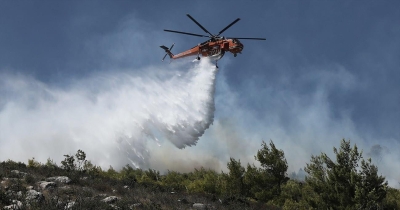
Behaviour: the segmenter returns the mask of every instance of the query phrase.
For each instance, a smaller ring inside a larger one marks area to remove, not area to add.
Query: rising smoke
[[[26,76],[7,74],[1,76],[0,83],[1,91],[0,108],[0,159],[11,159],[26,162],[28,158],[34,157],[42,161],[49,157],[59,159],[64,154],[72,154],[78,149],[83,149],[87,153],[90,160],[103,167],[124,165],[130,163],[137,167],[148,167],[148,160],[151,156],[149,145],[161,145],[167,140],[178,148],[195,145],[213,121],[215,108],[214,101],[215,81],[217,70],[206,58],[198,63],[194,63],[190,68],[177,62],[167,66],[142,69],[140,74],[127,72],[121,73],[94,75],[87,78],[72,82],[65,88],[53,87]]]

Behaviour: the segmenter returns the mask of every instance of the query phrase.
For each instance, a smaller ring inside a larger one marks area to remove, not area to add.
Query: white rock
[[[19,170],[11,170],[11,173],[17,174],[24,177],[27,175],[28,175],[28,173],[17,171]]]
[[[71,188],[68,186],[63,186],[58,189],[67,190]]]
[[[106,199],[100,200],[106,203],[113,203],[117,201],[118,199],[118,197],[114,196],[110,196],[108,197],[104,198]]]
[[[43,181],[39,182],[39,185],[42,190],[56,187],[56,183],[54,182],[50,182]]]
[[[116,205],[112,204],[108,204],[111,205],[109,206],[117,210],[122,209]]]
[[[56,177],[50,177],[46,179],[47,181],[54,182],[58,182],[68,184],[72,181],[71,180],[69,177],[65,176],[58,176]]]
[[[193,208],[198,209],[206,209],[206,206],[204,204],[200,203],[194,203],[193,206]]]
[[[21,204],[23,203],[17,200],[12,200],[12,203],[14,203],[8,206],[4,206],[3,209],[16,210],[22,209],[23,204]]]
[[[26,201],[40,201],[44,200],[44,197],[42,193],[40,192],[38,192],[34,190],[30,190],[26,192]]]
[[[22,198],[22,191],[18,191],[17,194],[17,198],[20,199]]]
[[[72,202],[68,202],[64,209],[70,209],[74,207],[76,203],[73,201]]]
[[[134,204],[129,206],[129,209],[132,210],[137,209],[137,207],[141,206],[141,203],[136,203]]]

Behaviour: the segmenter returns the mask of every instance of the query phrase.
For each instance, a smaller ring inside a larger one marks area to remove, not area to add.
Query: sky
[[[92,1],[0,1],[0,143],[1,151],[0,160],[12,159],[25,161],[33,156],[44,163],[49,156],[59,162],[66,153],[72,154],[81,148],[88,153],[88,159],[102,166],[112,165],[117,168],[130,163],[122,154],[113,150],[116,144],[111,133],[98,132],[105,121],[111,130],[128,121],[127,110],[135,110],[135,119],[141,119],[133,104],[149,105],[151,96],[158,103],[157,94],[172,94],[179,90],[190,97],[179,99],[204,103],[195,95],[211,93],[210,106],[201,106],[206,112],[199,118],[204,119],[203,132],[182,149],[163,134],[157,141],[144,140],[134,146],[145,152],[141,166],[163,171],[170,170],[188,171],[200,166],[224,171],[229,157],[240,159],[243,165],[256,163],[254,157],[262,142],[272,140],[276,146],[284,151],[289,165],[289,172],[303,168],[312,156],[323,152],[333,157],[332,147],[339,147],[341,139],[349,140],[363,150],[364,157],[371,156],[391,185],[397,187],[400,180],[399,150],[400,142],[400,47],[399,2],[395,1],[228,1]],[[219,68],[215,75],[200,73],[195,69],[201,68],[213,69],[211,64],[203,60],[198,68],[189,60],[161,62],[164,52],[158,46],[175,44],[173,53],[184,51],[207,39],[203,38],[163,32],[167,29],[203,34],[202,30],[185,15],[190,14],[212,33],[216,33],[237,18],[242,19],[225,32],[224,36],[245,37],[265,37],[266,41],[243,40],[244,51],[236,57],[228,53],[218,62]],[[202,76],[207,77],[199,80],[206,90],[191,90],[191,84],[171,76],[177,74],[190,81]],[[174,113],[174,105],[169,112],[161,102],[151,110],[154,115]],[[101,103],[99,97],[105,101],[102,106],[89,105]],[[73,136],[66,128],[75,128]]]

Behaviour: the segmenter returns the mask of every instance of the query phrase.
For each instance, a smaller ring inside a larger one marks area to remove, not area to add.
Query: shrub
[[[36,168],[41,166],[42,164],[35,160],[34,156],[32,159],[28,159],[28,166],[26,167],[29,167]]]

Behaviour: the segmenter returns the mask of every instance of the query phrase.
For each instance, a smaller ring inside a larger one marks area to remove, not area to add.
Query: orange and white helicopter
[[[264,38],[248,38],[226,37],[220,36],[221,34],[241,19],[239,17],[223,29],[216,35],[213,35],[192,17],[188,14],[186,15],[194,22],[204,31],[210,35],[203,35],[171,30],[165,30],[163,31],[182,34],[201,37],[206,37],[210,38],[210,39],[190,49],[175,55],[171,51],[174,45],[174,44],[169,48],[163,45],[159,47],[165,50],[166,53],[162,60],[163,61],[168,54],[171,59],[177,59],[189,56],[197,55],[196,59],[200,61],[200,54],[203,57],[209,57],[216,61],[216,66],[218,69],[217,61],[222,58],[227,51],[232,52],[235,58],[243,49],[243,44],[238,39],[259,40],[267,40]]]

